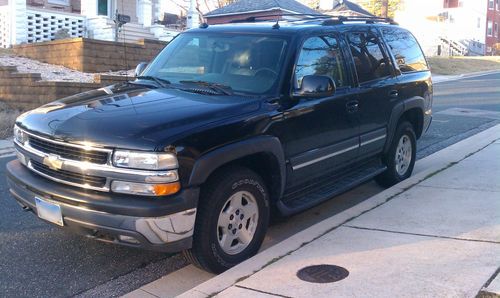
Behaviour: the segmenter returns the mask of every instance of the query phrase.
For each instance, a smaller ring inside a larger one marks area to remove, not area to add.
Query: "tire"
[[[186,259],[196,266],[204,270],[215,273],[220,273],[255,255],[258,251],[262,243],[268,227],[270,214],[268,191],[261,177],[249,169],[241,167],[230,167],[217,172],[202,189],[194,231],[192,248],[183,252]]]
[[[384,187],[390,187],[410,177],[413,170],[416,158],[416,136],[412,125],[408,121],[403,121],[399,123],[390,147],[387,153],[382,157],[383,161],[387,167],[387,170],[375,178],[378,184]]]

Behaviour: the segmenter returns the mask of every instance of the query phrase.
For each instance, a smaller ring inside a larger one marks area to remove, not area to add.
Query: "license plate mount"
[[[60,205],[51,202],[41,198],[37,197],[35,197],[36,208],[37,210],[37,214],[40,218],[60,226],[64,226],[61,209]]]

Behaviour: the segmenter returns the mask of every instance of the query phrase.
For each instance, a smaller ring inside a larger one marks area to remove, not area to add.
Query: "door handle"
[[[354,113],[358,111],[359,107],[359,102],[356,100],[352,100],[354,101],[349,101],[346,105],[346,109],[348,113]]]
[[[397,98],[399,95],[398,91],[396,90],[391,90],[389,93],[389,97],[393,98]]]

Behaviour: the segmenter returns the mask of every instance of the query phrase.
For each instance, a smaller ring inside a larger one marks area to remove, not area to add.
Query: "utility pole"
[[[389,6],[388,0],[381,0],[382,4],[381,9],[381,17],[386,18],[388,17],[388,4]]]

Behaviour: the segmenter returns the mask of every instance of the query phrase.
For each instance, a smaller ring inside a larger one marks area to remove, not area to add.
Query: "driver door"
[[[329,76],[334,82],[336,86],[336,91],[332,96],[317,98],[304,98],[294,101],[292,105],[284,111],[284,120],[275,125],[275,134],[280,136],[284,147],[286,157],[289,162],[287,180],[288,188],[308,183],[318,177],[343,167],[351,161],[357,158],[359,143],[358,119],[356,108],[356,97],[350,94],[352,79],[346,64],[346,54],[340,45],[342,41],[332,35],[322,35],[307,38],[302,45],[296,64],[294,74],[294,88],[299,89],[304,76],[311,75]]]

